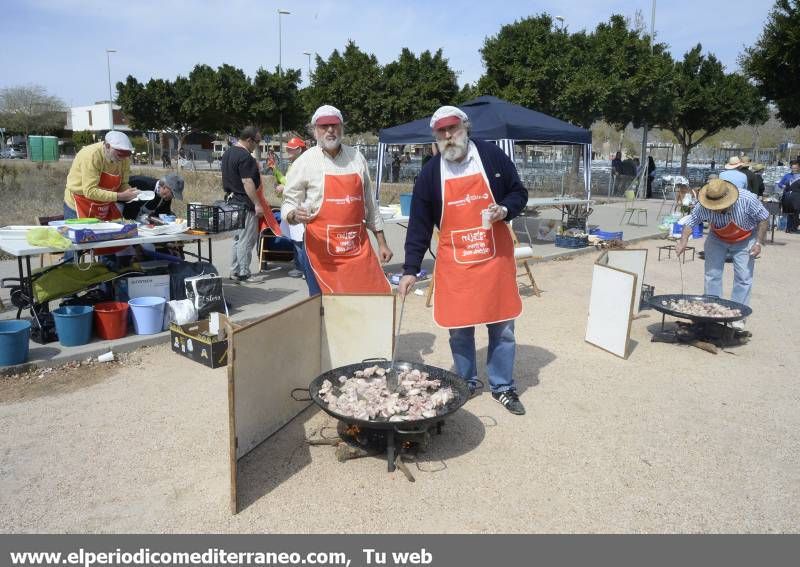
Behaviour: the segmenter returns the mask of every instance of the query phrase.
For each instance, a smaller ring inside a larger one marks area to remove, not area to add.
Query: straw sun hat
[[[706,185],[701,188],[698,197],[700,204],[707,209],[713,211],[717,211],[725,209],[731,206],[738,200],[739,192],[736,186],[726,180],[720,179],[711,179]]]
[[[738,156],[731,156],[723,168],[727,169],[736,169],[741,168],[743,164]]]

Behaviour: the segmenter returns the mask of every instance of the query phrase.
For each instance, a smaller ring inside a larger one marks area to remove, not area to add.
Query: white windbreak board
[[[627,249],[623,250],[609,250],[607,253],[607,266],[616,268],[636,274],[638,283],[634,291],[633,313],[635,317],[639,312],[642,284],[644,280],[647,258],[647,250],[643,249]]]
[[[390,361],[392,357],[395,300],[393,295],[326,295],[321,298],[324,314],[322,321],[321,354],[321,365],[324,371],[371,358],[385,358]]]
[[[585,341],[623,358],[627,356],[633,305],[634,291],[637,284],[637,278],[635,274],[595,263],[593,267],[592,284]]]

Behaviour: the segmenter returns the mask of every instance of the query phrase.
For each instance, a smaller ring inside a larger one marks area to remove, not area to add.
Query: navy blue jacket
[[[428,161],[423,167],[414,186],[411,207],[411,211],[405,244],[405,260],[402,271],[406,275],[415,275],[419,272],[424,255],[430,244],[434,225],[438,228],[442,211],[441,178],[441,155],[437,155]],[[520,180],[516,168],[511,160],[499,147],[492,143],[473,139],[484,168],[495,201],[509,210],[505,220],[509,221],[518,216],[527,204],[528,192]]]

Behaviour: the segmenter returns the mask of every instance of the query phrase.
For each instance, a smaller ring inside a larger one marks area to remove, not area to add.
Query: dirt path
[[[661,320],[650,310],[632,324],[633,351],[627,362],[586,344],[583,339],[593,255],[534,267],[544,296],[524,298],[525,314],[517,323],[518,357],[516,377],[528,415],[514,418],[484,394],[456,413],[420,463],[410,465],[418,481],[409,484],[400,473],[386,474],[385,463],[372,457],[339,465],[328,447],[306,447],[303,438],[333,423],[326,415],[310,410],[243,459],[240,485],[245,510],[235,517],[228,515],[227,392],[225,369],[210,370],[169,353],[167,345],[140,350],[122,363],[109,366],[94,365],[0,380],[0,531],[7,532],[596,532],[681,532],[798,531],[800,525],[800,383],[797,379],[796,311],[786,309],[787,292],[800,277],[800,238],[781,234],[758,262],[749,328],[755,335],[749,344],[715,355],[685,346],[651,343],[649,329]],[[413,296],[406,306],[401,358],[450,367],[446,333],[434,326],[423,297]],[[676,260],[657,262],[653,241],[645,280],[660,293],[681,291]],[[702,291],[702,263],[699,259],[684,266],[687,291]],[[485,358],[486,332],[479,332],[479,357]]]

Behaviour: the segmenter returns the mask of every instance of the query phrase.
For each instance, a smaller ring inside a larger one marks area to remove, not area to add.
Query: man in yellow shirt
[[[103,220],[113,220],[123,218],[116,202],[128,202],[136,197],[139,191],[130,187],[128,181],[130,173],[130,158],[133,148],[129,139],[123,132],[111,131],[106,134],[104,142],[99,142],[85,147],[78,152],[68,174],[64,198],[64,218],[91,217]]]

